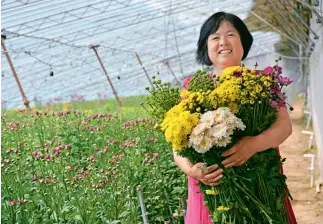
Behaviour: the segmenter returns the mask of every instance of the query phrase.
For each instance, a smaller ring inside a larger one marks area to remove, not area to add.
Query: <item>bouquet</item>
[[[221,162],[225,159],[220,155],[245,136],[255,136],[261,133],[275,122],[277,109],[286,104],[286,97],[282,90],[283,86],[288,86],[292,81],[288,78],[282,76],[282,68],[277,65],[260,70],[237,66],[226,68],[220,77],[212,77],[204,70],[197,71],[189,82],[189,88],[181,91],[177,88],[171,88],[169,83],[164,84],[154,78],[154,84],[156,88],[145,88],[152,94],[147,98],[145,109],[156,119],[159,124],[158,128],[164,132],[165,138],[179,155],[187,158],[194,164],[202,161],[207,166],[217,164],[222,167]],[[201,191],[204,195],[205,202],[214,223],[287,223],[288,217],[283,203],[283,199],[290,196],[286,183],[286,177],[280,171],[283,161],[275,148],[254,154],[243,166],[224,169],[224,175],[219,186],[213,187],[199,183]]]

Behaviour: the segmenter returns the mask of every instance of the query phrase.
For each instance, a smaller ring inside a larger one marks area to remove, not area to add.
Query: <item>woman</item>
[[[209,17],[202,26],[198,43],[197,56],[197,61],[202,64],[210,66],[213,65],[213,73],[217,75],[221,75],[223,70],[227,67],[241,65],[241,61],[247,57],[249,51],[253,41],[252,37],[246,26],[240,18],[232,14],[223,12],[218,12]],[[257,136],[249,136],[242,139],[231,148],[221,155],[227,157],[222,163],[226,168],[234,166],[239,166],[243,164],[256,153],[267,149],[276,147],[287,139],[292,132],[292,125],[286,107],[282,105],[277,114],[277,120],[265,131]],[[199,193],[199,188],[196,184],[200,181],[207,185],[214,186],[219,185],[222,177],[223,170],[214,165],[202,169],[203,163],[192,164],[185,158],[178,156],[174,151],[174,160],[180,169],[189,176],[188,200],[188,204],[185,221],[186,224],[212,224],[206,207],[203,203],[203,194]],[[290,224],[296,223],[295,217],[288,199],[283,202],[288,212]]]

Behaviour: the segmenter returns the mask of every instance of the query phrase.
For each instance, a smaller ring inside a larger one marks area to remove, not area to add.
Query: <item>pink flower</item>
[[[265,68],[263,72],[264,75],[271,75],[273,73],[274,69],[271,67],[269,66]]]
[[[90,155],[90,157],[86,160],[90,161],[95,162],[96,160],[94,156],[95,155]]]
[[[45,157],[45,159],[50,160],[52,159],[52,155],[51,154],[47,154]]]
[[[56,157],[59,157],[60,153],[59,151],[56,151],[55,154]]]
[[[274,68],[273,69],[279,73],[277,74],[282,74],[282,67],[281,67],[277,65],[276,65],[272,67]]]
[[[286,77],[278,76],[275,80],[280,84],[283,86],[287,86],[291,84],[293,82],[290,78]]]
[[[68,144],[64,146],[66,150],[67,149],[69,149],[73,146],[70,144]]]
[[[15,200],[8,202],[9,205],[12,206],[16,205],[16,200]]]
[[[32,176],[32,182],[35,182],[37,179],[38,178],[34,176],[33,178]]]
[[[9,159],[7,157],[6,159],[5,157],[4,162],[9,163]]]
[[[70,167],[67,167],[67,172],[71,172],[72,171],[72,167],[68,166]]]
[[[159,154],[158,153],[154,153],[153,156],[153,158],[156,158],[154,159],[158,158]]]
[[[18,200],[19,205],[20,204],[24,204],[26,201],[23,199],[19,199],[21,200]]]
[[[10,153],[11,149],[9,148],[5,151],[8,153]]]
[[[279,106],[277,102],[273,100],[269,100],[271,101],[269,102],[272,107],[274,108],[278,108],[278,106]]]

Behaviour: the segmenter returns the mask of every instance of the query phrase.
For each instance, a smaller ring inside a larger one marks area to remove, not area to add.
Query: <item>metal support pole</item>
[[[285,0],[289,5],[290,6],[297,17],[301,21],[303,25],[307,27],[314,35],[314,39],[318,39],[319,37],[303,19],[299,14],[294,8],[290,2],[290,0]]]
[[[285,12],[287,12],[288,18],[289,16],[290,21],[292,21],[295,26],[290,26],[293,28],[295,28],[295,30],[299,30],[297,29],[298,27],[304,37],[307,38],[308,38],[309,41],[313,44],[314,44],[314,42],[310,37],[299,25],[292,17],[285,5],[286,4],[284,4],[280,1],[277,2],[283,7]]]
[[[185,198],[181,198],[181,203],[183,215],[184,216],[184,220],[185,220],[186,214],[186,203],[184,199]]]
[[[179,87],[180,85],[180,83],[177,79],[169,64],[167,59],[166,61],[165,59],[164,63],[167,67],[168,69],[171,73],[178,85]]]
[[[183,76],[183,69],[181,59],[179,50],[178,45],[177,38],[175,30],[175,26],[172,14],[171,16],[172,21],[173,25],[172,23],[173,27],[174,39],[175,40],[176,48],[177,53],[180,67],[180,70]]]
[[[119,106],[122,106],[122,104],[113,85],[110,79],[104,66],[96,49],[96,48],[100,46],[98,45],[95,46],[91,45],[88,47],[93,50],[95,53],[95,54],[97,57],[104,72],[110,85],[112,89],[112,91],[116,98],[119,104]]]
[[[151,85],[153,89],[155,89],[151,80],[144,66],[143,65],[141,60],[138,54],[136,52],[135,54],[137,59],[143,70],[147,77],[147,78]]]
[[[281,11],[273,2],[272,0],[269,0],[269,3],[273,9],[272,11],[276,14],[276,19],[281,23],[283,28],[285,29],[286,33],[290,32],[291,35],[294,34],[297,40],[305,46],[308,44],[301,38],[303,37],[299,37],[299,33],[298,32],[294,30],[293,26],[292,25],[291,27],[289,22],[280,11]],[[286,24],[286,26],[282,25],[285,24]]]
[[[137,189],[139,197],[141,210],[143,221],[144,224],[148,224],[148,219],[145,205],[144,200],[143,193],[140,185],[136,187],[138,188]]]
[[[3,49],[3,51],[8,61],[9,65],[11,69],[17,84],[23,100],[24,105],[25,105],[28,110],[30,109],[29,103],[30,103],[27,99],[25,95],[19,80],[15,70],[13,66],[12,62],[5,46],[4,42],[5,36],[1,35],[1,45]]]
[[[309,8],[318,18],[319,22],[318,20],[318,23],[321,23],[323,18],[313,7],[303,0],[295,0],[297,1]]]
[[[298,45],[300,44],[302,44],[296,41],[295,40],[284,33],[270,23],[264,19],[259,15],[253,11],[251,9],[249,12],[251,13],[260,20],[275,30],[283,36],[284,36],[293,42]],[[244,7],[245,9],[245,6],[241,4],[238,4],[238,5]]]

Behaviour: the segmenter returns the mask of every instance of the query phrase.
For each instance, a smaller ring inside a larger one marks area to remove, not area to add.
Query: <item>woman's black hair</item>
[[[240,18],[233,14],[224,12],[217,12],[208,18],[201,27],[200,34],[197,46],[196,59],[198,63],[203,64],[208,66],[213,65],[208,56],[207,41],[209,36],[217,31],[222,21],[225,20],[231,23],[236,30],[238,31],[242,45],[243,49],[243,55],[242,60],[246,58],[253,42],[253,38],[248,29],[244,23]]]

